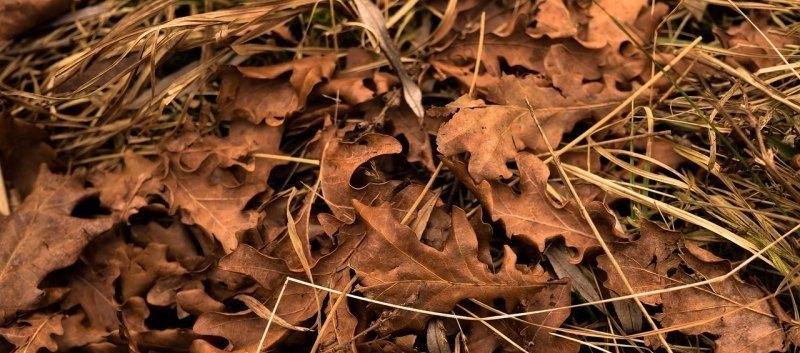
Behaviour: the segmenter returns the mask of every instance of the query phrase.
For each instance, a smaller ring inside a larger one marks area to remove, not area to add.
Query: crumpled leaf
[[[358,319],[351,311],[346,298],[341,298],[343,300],[335,311],[333,311],[336,301],[340,300],[340,295],[331,293],[325,309],[325,314],[331,322],[328,329],[324,332],[320,332],[320,352],[334,352],[341,351],[354,340],[356,331],[358,324]],[[349,271],[339,271],[333,276],[331,288],[342,291],[346,290],[347,286],[351,279]]]
[[[401,106],[393,109],[389,109],[386,113],[387,119],[391,121],[394,129],[394,136],[403,135],[408,143],[407,160],[410,162],[419,162],[429,170],[433,171],[435,167],[433,159],[433,152],[429,136],[424,125],[419,123],[419,120],[407,106]]]
[[[47,164],[51,169],[57,165],[55,150],[48,144],[49,138],[45,132],[36,126],[4,114],[0,118],[0,165],[4,177],[17,191],[20,198],[24,198],[33,191],[35,181],[42,164]],[[0,23],[0,28],[4,27]]]
[[[78,173],[68,176],[52,174],[46,168],[42,168],[33,191],[13,214],[0,220],[0,323],[8,322],[21,312],[32,309],[44,295],[43,291],[37,287],[44,277],[51,271],[69,266],[75,262],[83,249],[92,239],[111,228],[113,222],[109,217],[81,218],[72,215],[74,208],[83,200],[96,194],[96,190],[84,188],[84,174]]]
[[[268,191],[267,181],[271,169],[286,162],[263,158],[250,161],[253,153],[280,154],[279,147],[282,128],[255,124],[239,120],[231,123],[228,135],[224,138],[203,135],[194,131],[188,131],[170,141],[161,156],[161,162],[157,165],[132,156],[126,159],[127,165],[115,175],[104,177],[109,181],[101,183],[101,200],[110,205],[117,205],[114,209],[127,214],[135,214],[136,208],[147,204],[149,198],[159,197],[166,201],[170,214],[179,214],[182,222],[188,225],[197,224],[216,238],[228,253],[238,245],[238,234],[255,226],[259,217],[256,213],[246,211],[245,206],[257,194]]]
[[[159,167],[158,163],[127,150],[123,156],[124,167],[120,166],[113,173],[93,173],[90,178],[100,191],[100,201],[117,214],[119,218],[125,220],[138,211],[138,209],[148,204],[147,195],[157,193],[157,185],[148,182]]]
[[[535,155],[520,152],[515,159],[520,172],[520,195],[516,194],[511,188],[502,183],[485,181],[476,185],[465,172],[462,165],[450,162],[451,170],[455,171],[461,181],[480,199],[483,206],[495,221],[501,221],[509,237],[519,237],[542,252],[547,242],[559,238],[563,238],[567,247],[575,249],[570,260],[574,263],[580,262],[587,251],[599,248],[597,238],[573,201],[569,201],[561,205],[556,204],[547,193],[548,168]],[[617,219],[599,202],[591,202],[585,205],[601,236],[607,239],[622,235],[617,226]]]
[[[636,242],[629,244],[612,243],[610,246],[615,258],[620,265],[634,292],[638,293],[662,289],[676,283],[668,278],[668,273],[678,267],[681,262],[680,256],[673,253],[678,246],[681,239],[679,234],[666,231],[654,224],[643,221],[640,225],[642,235]],[[620,295],[632,294],[626,288],[622,280],[612,266],[607,255],[600,255],[598,259],[598,267],[608,273],[608,278],[603,285]],[[641,302],[651,305],[657,305],[662,303],[662,295],[655,295],[638,297]]]
[[[511,172],[506,165],[520,151],[528,149],[538,152],[547,151],[547,144],[536,125],[526,104],[527,99],[533,108],[533,112],[544,130],[547,142],[554,146],[559,144],[564,133],[571,131],[577,122],[594,117],[600,117],[627,97],[625,93],[591,80],[596,80],[600,77],[587,77],[584,73],[570,69],[574,67],[588,67],[580,62],[570,64],[567,46],[555,45],[550,47],[543,63],[550,66],[552,84],[536,76],[530,75],[522,77],[503,75],[488,86],[488,99],[501,105],[487,105],[481,100],[473,101],[469,106],[460,108],[447,123],[440,128],[437,137],[438,151],[447,156],[465,152],[470,152],[469,172],[476,181],[510,178]]]
[[[773,309],[767,301],[762,300],[767,294],[757,286],[746,283],[736,275],[721,281],[706,285],[640,297],[643,302],[653,305],[663,304],[663,311],[654,316],[666,327],[681,326],[680,332],[692,335],[707,333],[715,335],[715,352],[760,352],[783,351],[785,336],[784,330],[773,315]],[[680,247],[680,234],[667,231],[652,223],[642,222],[641,227],[641,238],[634,242],[613,245],[612,249],[627,278],[637,292],[657,290],[694,283],[721,276],[729,272],[732,267],[729,261],[719,258],[688,240]],[[608,279],[603,285],[621,295],[629,293],[622,288],[620,276],[610,267],[608,259],[604,255],[598,258],[599,267],[607,273]],[[762,301],[745,309],[741,307],[758,300]]]
[[[727,56],[728,60],[736,62],[753,71],[757,71],[760,68],[766,68],[784,63],[769,43],[756,29],[749,21],[743,21],[739,24],[730,26],[727,30],[716,30],[724,47],[735,52],[740,55]],[[783,35],[776,33],[769,21],[769,16],[759,12],[756,12],[750,17],[753,22],[779,50],[800,43],[797,39],[790,35]]]
[[[267,124],[275,126],[283,124],[285,118],[303,108],[310,93],[317,84],[331,78],[335,69],[335,55],[319,55],[274,65],[258,67],[241,67],[223,69],[220,73],[221,79],[221,86],[218,101],[222,119],[229,120],[236,118],[246,119],[257,125],[265,120]],[[292,72],[288,81],[281,77],[289,72]]]
[[[24,319],[18,320],[17,324],[9,327],[0,327],[0,336],[1,336],[16,346],[18,352],[36,352],[43,348],[51,352],[55,352],[58,346],[54,336],[59,336],[64,334],[64,329],[62,325],[63,315],[59,314],[50,315],[38,313]]]
[[[266,308],[272,310],[287,276],[309,281],[303,269],[292,271],[284,260],[264,254],[247,245],[240,245],[234,252],[221,259],[219,265],[223,270],[246,275],[256,281],[261,288],[263,298],[259,298]],[[298,326],[315,315],[328,293],[290,281],[287,285],[275,314],[291,325]],[[335,250],[325,255],[316,254],[310,263],[315,264],[311,269],[314,283],[326,286],[330,286],[333,279],[359,244],[361,235],[356,234],[341,238]],[[254,346],[261,337],[261,330],[255,340],[250,337],[241,337],[234,327],[241,324],[233,322],[232,316],[239,315],[241,320],[253,322],[246,314],[208,313],[200,316],[194,327],[195,332],[224,337],[230,341],[235,349]],[[278,325],[273,325],[263,347],[271,347],[287,335],[290,331]],[[222,324],[233,325],[231,329],[217,327]],[[265,326],[267,321],[257,317]]]
[[[355,213],[353,209],[351,200],[361,198],[363,194],[369,193],[375,189],[372,184],[360,189],[353,187],[349,182],[358,167],[373,158],[383,155],[398,153],[402,152],[402,146],[397,140],[389,136],[378,134],[368,134],[363,136],[357,141],[352,143],[337,141],[330,143],[322,159],[320,168],[321,190],[325,201],[337,219],[348,224],[355,221]]]
[[[168,192],[167,196],[171,212],[180,211],[182,221],[187,224],[198,224],[220,241],[227,252],[233,251],[237,244],[237,234],[256,225],[257,217],[254,213],[245,213],[244,209],[248,201],[257,194],[266,190],[266,180],[272,168],[284,162],[259,158],[254,163],[253,170],[246,170],[244,177],[238,177],[234,167],[241,164],[234,159],[246,157],[250,153],[274,153],[278,151],[280,130],[267,126],[258,126],[243,123],[232,125],[230,135],[228,140],[189,134],[183,139],[176,140],[167,147],[167,157],[169,161],[169,172],[162,180]]]
[[[746,309],[735,311],[742,306],[761,299],[768,294],[756,286],[744,282],[736,276],[717,283],[685,290],[668,292],[661,295],[663,302],[663,312],[655,317],[666,327],[689,324],[695,321],[703,321],[723,314],[723,316],[702,324],[691,325],[680,331],[687,334],[700,334],[706,332],[719,336],[714,340],[716,347],[714,352],[759,352],[782,351],[784,347],[785,333],[782,327],[772,315],[772,309],[768,302],[763,301]],[[691,283],[723,275],[732,268],[729,261],[719,258],[687,241],[687,253],[681,256],[685,263],[697,273],[690,275],[680,269],[671,279],[680,283]]]
[[[472,298],[483,301],[504,298],[508,307],[514,307],[522,297],[533,294],[542,289],[550,278],[541,267],[516,267],[516,256],[507,245],[504,249],[503,266],[494,273],[484,264],[478,260],[478,239],[463,211],[457,208],[452,211],[453,228],[441,252],[418,241],[413,231],[408,227],[400,224],[393,216],[388,203],[375,207],[355,202],[356,211],[369,228],[361,246],[350,260],[350,265],[362,280],[357,290],[372,299],[438,312],[449,312],[461,299]],[[427,319],[426,315],[405,311],[398,311],[380,327],[385,334],[403,329],[422,329]]]
[[[55,16],[68,10],[72,0],[25,0],[23,1],[3,1],[0,5],[0,41],[13,39],[16,36]]]
[[[529,352],[534,353],[557,352],[562,353],[577,352],[580,347],[576,342],[559,337],[550,334],[566,320],[570,313],[569,308],[555,311],[519,317],[526,322],[507,319],[503,320],[487,321],[490,325],[510,339],[522,346],[527,347]],[[552,283],[533,295],[527,296],[520,301],[519,311],[533,311],[558,307],[565,307],[571,305],[570,283]],[[499,336],[483,323],[475,321],[471,321],[467,324],[468,346],[470,352],[519,352],[519,349],[515,347],[506,340]]]
[[[605,9],[642,38],[650,38],[664,8],[657,5],[652,16],[647,9],[647,2],[640,0],[623,2],[600,1],[584,10],[575,4],[567,6],[561,0],[549,0],[539,4],[537,16],[519,16],[509,26],[509,34],[485,34],[481,59],[482,71],[478,74],[475,87],[487,100],[501,106],[487,105],[480,101],[467,108],[462,108],[439,131],[437,138],[438,151],[447,156],[465,152],[470,152],[470,172],[477,181],[511,177],[505,163],[513,159],[517,151],[528,149],[537,152],[546,152],[546,144],[529,115],[526,98],[530,103],[551,145],[558,146],[563,134],[570,131],[577,122],[606,114],[631,94],[638,80],[650,77],[648,59],[600,8]],[[466,89],[471,87],[480,34],[472,33],[432,58],[431,63],[442,78],[454,78]],[[640,96],[641,101],[647,99],[646,93]]]

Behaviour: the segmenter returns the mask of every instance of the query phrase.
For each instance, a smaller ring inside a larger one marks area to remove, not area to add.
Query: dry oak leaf
[[[544,77],[538,75],[516,76],[499,73],[486,83],[487,99],[500,105],[487,105],[476,102],[469,107],[461,108],[452,118],[439,129],[437,139],[438,151],[447,156],[465,152],[470,152],[470,172],[478,182],[486,179],[493,180],[499,177],[508,178],[512,175],[505,163],[513,158],[518,151],[528,149],[540,152],[547,151],[547,145],[535,123],[527,106],[529,102],[537,119],[545,132],[546,140],[553,146],[557,146],[561,141],[563,133],[571,131],[577,122],[594,117],[601,117],[611,110],[630,93],[616,89],[615,73],[606,73],[604,68],[598,64],[597,54],[574,43],[552,45],[543,49],[537,65],[548,74]]]
[[[27,318],[18,320],[14,325],[7,327],[0,327],[0,337],[4,338],[16,347],[16,352],[34,353],[43,348],[51,352],[55,352],[59,348],[56,340],[54,336],[60,336],[66,333],[62,325],[63,315],[59,314],[47,315],[49,314],[36,313]]]
[[[508,307],[514,308],[520,299],[544,289],[550,278],[540,266],[529,267],[516,264],[516,256],[507,245],[504,249],[503,265],[494,273],[479,258],[478,239],[463,210],[454,207],[452,214],[452,228],[441,252],[420,242],[412,230],[395,219],[388,203],[377,206],[368,206],[355,201],[355,209],[369,228],[363,242],[350,259],[350,265],[362,281],[356,289],[372,299],[437,312],[450,312],[459,301],[469,298],[487,302],[503,297]],[[419,330],[424,328],[428,317],[422,314],[406,311],[398,311],[382,324],[380,330],[385,333],[406,329]]]
[[[223,270],[246,275],[256,281],[259,285],[260,301],[271,311],[276,302],[287,277],[292,277],[307,281],[310,280],[302,269],[292,271],[284,260],[263,253],[250,246],[242,244],[232,253],[220,260],[219,267]],[[318,313],[318,304],[323,304],[328,292],[315,290],[307,286],[293,282],[288,282],[275,314],[292,325],[301,325]],[[261,324],[266,325],[266,321],[257,316],[253,318],[239,314],[217,313],[207,313],[200,316],[193,329],[198,333],[225,337],[237,350],[249,346],[251,352],[260,339],[263,325],[254,340],[251,336],[242,337],[235,327],[242,325],[236,321],[245,321],[254,326]],[[311,269],[314,284],[333,286],[340,278],[339,270],[349,271],[345,265],[363,237],[363,231],[350,234],[341,235],[336,249],[326,255],[317,255],[308,262],[315,264]],[[273,324],[263,347],[271,347],[283,340],[290,331],[282,326]]]
[[[419,162],[429,170],[431,171],[435,170],[435,165],[433,159],[433,152],[430,139],[428,134],[425,130],[425,124],[420,124],[419,120],[407,106],[403,105],[399,107],[394,107],[387,110],[386,117],[392,124],[394,136],[404,136],[408,143],[407,160],[410,162]]]
[[[332,141],[323,155],[320,168],[320,185],[323,197],[335,217],[339,220],[348,224],[355,222],[355,213],[352,207],[352,200],[361,198],[361,195],[368,193],[381,193],[373,189],[381,189],[380,184],[370,184],[360,189],[353,187],[350,183],[351,178],[359,166],[378,156],[402,152],[402,145],[393,137],[380,134],[366,134],[355,142]]]
[[[580,347],[576,342],[564,338],[551,335],[570,316],[570,308],[519,317],[524,322],[509,319],[486,322],[513,341],[519,343],[531,353],[546,353],[553,352],[564,353],[577,352]],[[521,300],[519,311],[526,312],[562,307],[568,307],[571,303],[571,283],[555,283],[549,284],[542,290]],[[510,344],[507,340],[500,337],[483,323],[476,321],[470,321],[467,325],[468,347],[470,352],[501,352],[506,353],[519,352],[519,349]]]
[[[274,65],[258,67],[250,67],[224,68],[220,71],[221,85],[218,100],[222,120],[232,120],[236,118],[244,118],[256,124],[263,122],[274,126],[281,125],[286,117],[304,108],[309,95],[317,84],[327,80],[332,76],[335,69],[335,55],[319,55]],[[288,81],[281,77],[291,72]]]
[[[461,182],[465,184],[479,199],[494,221],[501,221],[509,237],[517,237],[543,251],[547,242],[562,237],[566,245],[575,251],[569,261],[579,263],[587,251],[600,248],[596,236],[576,205],[571,200],[559,206],[547,193],[547,181],[549,177],[549,168],[534,155],[527,153],[519,153],[516,157],[516,162],[520,172],[519,195],[510,187],[502,183],[484,181],[478,184],[474,183],[464,169],[463,165],[450,160],[448,167],[455,172]],[[617,219],[601,202],[590,202],[585,206],[602,237],[608,240],[622,236]]]
[[[680,257],[674,253],[682,239],[679,234],[665,230],[650,222],[640,222],[641,237],[633,243],[613,243],[609,244],[611,250],[635,293],[639,293],[663,289],[676,283],[669,278],[668,274],[682,263]],[[631,295],[617,272],[612,265],[607,255],[602,255],[597,258],[599,268],[606,272],[608,279],[603,283],[605,287],[620,295]],[[639,297],[642,302],[651,305],[657,305],[662,303],[662,295],[656,294],[652,295]]]
[[[201,136],[191,133],[173,141],[168,145],[165,157],[169,162],[167,173],[160,181],[165,186],[171,214],[180,211],[182,222],[186,224],[197,224],[217,238],[226,252],[232,251],[238,243],[237,234],[254,227],[257,221],[257,214],[243,210],[248,202],[257,194],[267,190],[267,179],[272,168],[285,162],[259,158],[250,164],[237,161],[248,157],[252,153],[279,153],[281,129],[263,125],[255,125],[240,121],[231,124],[229,136],[223,139],[212,136]]]
[[[56,154],[52,147],[48,144],[49,138],[46,132],[36,126],[7,115],[0,115],[0,164],[4,178],[12,185],[22,199],[32,192],[41,164],[47,164],[51,169],[57,165]]]
[[[686,326],[679,331],[687,334],[698,335],[706,332],[718,336],[715,340],[715,353],[755,353],[779,351],[785,351],[785,332],[773,314],[772,308],[764,298],[768,293],[756,286],[743,282],[737,275],[723,281],[707,285],[679,291],[673,291],[661,294],[663,303],[663,312],[655,316],[665,327]],[[719,258],[707,251],[687,241],[685,254],[680,255],[686,265],[696,272],[690,275],[680,268],[670,279],[680,284],[696,282],[720,276],[729,272],[732,267],[729,261]],[[742,307],[751,304],[747,309]]]
[[[392,88],[400,83],[398,77],[386,72],[381,72],[371,67],[380,60],[380,57],[372,52],[362,48],[348,48],[346,58],[345,69],[337,72],[333,78],[327,82],[320,84],[318,93],[332,97],[338,97],[349,105],[357,105],[368,101],[387,92]]]
[[[0,41],[9,40],[20,34],[53,17],[60,13],[68,11],[72,0],[17,0],[13,1],[6,1],[0,2]]]
[[[468,171],[476,181],[493,180],[500,178],[510,178],[512,174],[511,170],[506,166],[506,162],[513,159],[520,150],[524,150],[528,145],[533,146],[541,139],[540,134],[526,108],[514,106],[486,105],[481,100],[471,108],[461,109],[455,113],[452,119],[439,128],[437,139],[438,151],[446,156],[451,156],[465,152],[470,152]]]
[[[147,195],[157,193],[157,185],[148,182],[159,166],[158,162],[152,161],[131,151],[126,151],[123,156],[124,167],[120,166],[113,172],[108,173],[100,172],[91,174],[89,178],[100,191],[100,202],[108,207],[122,220],[126,220],[140,209],[148,204]]]
[[[680,332],[692,335],[707,333],[715,335],[715,352],[722,353],[734,352],[748,353],[784,351],[785,332],[773,314],[773,309],[767,301],[762,300],[767,294],[758,287],[744,282],[737,275],[722,281],[706,285],[640,297],[643,302],[652,305],[662,305],[663,311],[655,315],[665,328],[681,327]],[[681,285],[694,283],[721,276],[729,272],[732,267],[729,261],[719,258],[687,240],[681,248],[681,234],[665,230],[652,223],[641,222],[641,236],[636,242],[612,244],[612,251],[636,293],[665,289]],[[608,274],[604,286],[621,295],[629,294],[616,271],[611,267],[607,255],[598,257],[598,266]],[[743,306],[759,301],[747,308]],[[691,269],[692,274],[688,273],[685,268]]]
[[[779,49],[798,44],[800,41],[790,35],[783,35],[773,29],[773,25],[769,23],[770,17],[760,12],[755,12],[751,19],[754,23],[769,40],[765,39],[749,21],[744,21],[738,25],[734,25],[726,30],[716,29],[714,33],[718,34],[724,47],[736,53],[736,55],[726,56],[726,59],[744,65],[752,71],[777,65],[784,63],[771,46],[770,42]]]
[[[73,209],[83,200],[93,196],[96,190],[84,188],[84,177],[81,171],[69,176],[52,174],[43,166],[37,179],[34,190],[10,216],[0,219],[0,323],[7,322],[23,311],[33,309],[45,293],[37,287],[49,272],[72,265],[77,259],[84,247],[96,236],[110,229],[113,223],[110,217],[82,218],[72,216]]]

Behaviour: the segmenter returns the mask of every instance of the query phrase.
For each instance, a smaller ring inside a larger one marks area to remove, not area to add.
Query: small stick
[[[402,225],[406,225],[410,219],[413,213],[419,205],[424,197],[424,195],[431,189],[432,185],[439,173],[444,163],[440,162],[432,175],[429,180],[420,194],[409,209],[404,217],[401,222]]]
[[[302,163],[318,166],[320,165],[319,160],[302,158],[298,157],[286,156],[273,154],[259,153],[253,153],[253,157],[266,159],[270,159],[284,161]]]
[[[339,307],[345,300],[348,297],[345,295],[339,295],[339,296],[331,307],[329,314],[318,332],[317,337],[311,349],[310,353],[316,353],[319,347],[321,338],[323,334],[327,329],[331,323],[332,319]],[[343,293],[349,293],[358,278],[359,277],[354,276],[344,288]]]
[[[485,18],[486,12],[481,12],[480,32],[477,55],[473,77],[470,86],[469,92],[469,96],[472,97],[477,81],[478,76],[480,68],[482,54],[484,45],[485,25]]]
[[[2,166],[0,166],[0,215],[8,216],[10,213],[10,208],[7,191],[6,190],[4,179],[2,172]]]

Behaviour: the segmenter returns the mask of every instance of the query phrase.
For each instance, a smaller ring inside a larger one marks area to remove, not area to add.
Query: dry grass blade
[[[302,332],[312,331],[307,328],[293,325],[276,315],[266,307],[259,300],[247,295],[238,295],[234,298],[241,301],[251,310],[264,320],[272,320],[279,326],[292,330]]]
[[[422,93],[417,85],[408,74],[401,60],[401,55],[388,32],[387,26],[379,8],[372,2],[365,0],[354,0],[357,9],[361,19],[366,26],[376,38],[384,54],[397,72],[403,87],[404,100],[416,115],[421,119],[424,115],[424,109],[422,105]]]

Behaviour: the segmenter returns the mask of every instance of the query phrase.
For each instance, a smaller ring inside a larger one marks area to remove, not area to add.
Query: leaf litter
[[[781,352],[795,349],[800,339],[796,303],[797,268],[798,170],[800,125],[796,118],[797,9],[795,4],[688,1],[367,1],[159,2],[22,0],[0,6],[0,62],[0,97],[0,351],[31,352],[526,352],[652,351]]]

